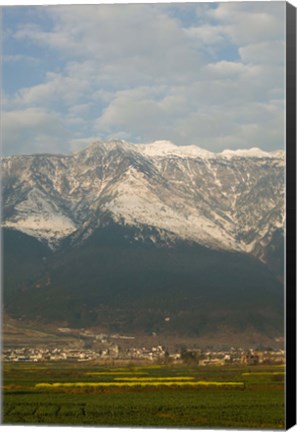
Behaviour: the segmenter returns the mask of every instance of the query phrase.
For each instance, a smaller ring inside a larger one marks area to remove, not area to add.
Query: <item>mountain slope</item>
[[[57,247],[60,240],[71,235],[75,239],[87,238],[103,221],[107,213],[115,222],[139,227],[148,225],[171,232],[174,237],[195,242],[207,247],[251,253],[264,261],[266,248],[276,230],[282,230],[284,225],[284,161],[282,152],[267,153],[256,149],[241,151],[225,151],[219,154],[211,153],[194,146],[179,147],[167,142],[158,142],[146,145],[133,145],[120,141],[98,142],[84,150],[71,156],[38,155],[3,158],[3,176],[4,226],[16,229],[46,241],[53,247]]]
[[[61,250],[46,257],[35,254],[29,259],[28,272],[12,284],[7,282],[9,271],[5,265],[4,302],[8,313],[11,317],[48,322],[66,323],[70,327],[102,326],[106,331],[151,334],[155,332],[176,333],[194,337],[218,331],[221,327],[240,333],[252,329],[272,338],[282,335],[283,325],[283,292],[281,283],[255,258],[235,252],[218,251],[180,241],[169,247],[155,247],[154,243],[149,244],[135,241],[135,229],[111,225],[98,230],[85,241],[76,247],[64,246]],[[11,262],[24,240],[9,230],[5,230],[4,249],[7,264]],[[32,237],[26,236],[27,241]]]
[[[4,287],[5,311],[12,317],[48,323],[54,322],[73,327],[97,326],[110,331],[147,334],[158,333],[178,334],[193,337],[212,335],[220,331],[242,335],[255,332],[273,340],[283,334],[284,164],[284,152],[267,153],[257,149],[212,153],[194,146],[178,147],[168,142],[134,145],[119,141],[97,142],[80,152],[70,155],[33,155],[2,158]]]

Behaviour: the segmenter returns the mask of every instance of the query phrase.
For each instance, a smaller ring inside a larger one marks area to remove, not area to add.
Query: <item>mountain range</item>
[[[167,332],[197,336],[224,331],[249,332],[273,338],[283,334],[283,277],[285,212],[284,151],[265,152],[257,148],[246,150],[226,150],[220,153],[213,153],[195,146],[178,146],[166,141],[137,145],[118,140],[98,141],[81,151],[68,155],[40,154],[2,157],[2,222],[4,262],[4,302],[6,312],[12,316],[52,322],[64,322],[71,326],[100,326],[108,329],[133,333]]]

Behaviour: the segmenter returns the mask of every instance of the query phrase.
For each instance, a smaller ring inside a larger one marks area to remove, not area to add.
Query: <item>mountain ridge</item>
[[[58,247],[59,240],[69,236],[80,237],[83,230],[87,238],[88,226],[100,226],[100,218],[108,213],[115,222],[136,226],[151,226],[170,232],[176,237],[217,249],[235,250],[256,255],[260,259],[265,260],[265,249],[274,231],[284,227],[284,194],[283,175],[284,161],[282,151],[267,152],[254,148],[247,150],[226,150],[220,153],[213,153],[194,146],[179,147],[168,141],[158,141],[148,144],[130,144],[120,140],[114,140],[107,142],[97,141],[85,149],[70,155],[47,155],[15,156],[2,158],[4,194],[3,226],[19,230],[47,242],[53,248]],[[257,212],[252,209],[256,198],[258,207]],[[265,197],[270,188],[270,197]]]

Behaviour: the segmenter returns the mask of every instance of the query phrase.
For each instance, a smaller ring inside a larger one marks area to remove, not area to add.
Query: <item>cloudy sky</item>
[[[96,139],[118,138],[135,143],[165,139],[180,145],[194,144],[213,151],[227,149],[259,147],[267,151],[284,147],[285,59],[285,2],[235,2],[237,3],[138,4],[2,7],[3,31],[3,154],[47,152],[65,153],[83,148]]]

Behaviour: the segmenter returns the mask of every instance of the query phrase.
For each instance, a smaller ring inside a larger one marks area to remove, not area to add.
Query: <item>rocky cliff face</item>
[[[162,141],[144,145],[132,145],[122,141],[95,142],[87,149],[69,156],[53,155],[13,156],[2,159],[3,183],[3,226],[21,231],[48,243],[51,248],[58,249],[62,239],[69,238],[74,243],[83,241],[91,235],[95,229],[112,221],[119,224],[137,228],[139,241],[162,242],[174,242],[176,238],[192,242],[214,249],[236,251],[254,255],[264,262],[274,246],[275,238],[282,240],[284,225],[284,155],[282,151],[268,153],[255,149],[212,153],[194,146],[178,147],[171,143]],[[147,238],[144,233],[146,227],[154,227],[154,233]]]

